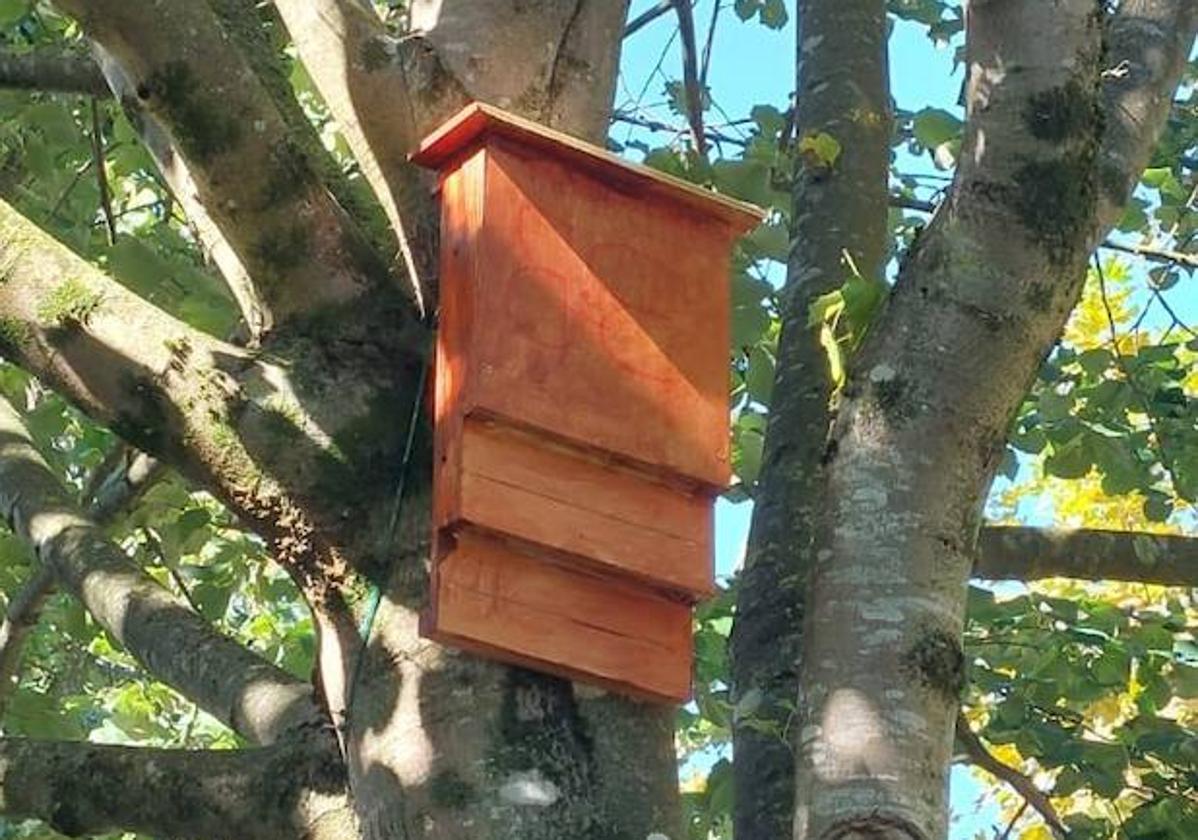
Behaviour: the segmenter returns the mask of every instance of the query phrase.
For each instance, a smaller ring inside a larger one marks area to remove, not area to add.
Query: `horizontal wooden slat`
[[[704,496],[656,481],[616,465],[599,463],[585,455],[495,423],[467,418],[462,443],[460,516],[461,520],[588,559],[586,561],[698,600],[713,592],[712,569],[712,504]]]
[[[682,702],[690,696],[691,642],[691,616],[688,606],[637,589],[622,582],[585,574],[523,555],[511,547],[477,534],[463,534],[438,564],[434,578],[434,608],[428,613],[425,633],[435,639],[464,647],[479,653],[652,699]]]

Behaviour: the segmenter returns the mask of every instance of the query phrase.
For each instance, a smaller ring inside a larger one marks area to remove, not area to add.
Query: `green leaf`
[[[774,384],[775,370],[775,359],[764,347],[758,346],[750,350],[745,380],[747,390],[750,397],[764,405],[769,405]]]
[[[9,27],[16,23],[28,13],[29,5],[29,0],[0,0],[0,27]]]
[[[1066,394],[1064,395],[1049,391],[1041,394],[1038,401],[1038,412],[1043,420],[1054,421],[1064,419],[1070,415],[1074,401],[1072,395]]]
[[[799,153],[808,164],[823,169],[831,168],[837,161],[842,151],[842,146],[836,138],[824,132],[804,135],[798,144],[797,149]]]
[[[1110,368],[1114,359],[1113,355],[1110,351],[1103,348],[1096,348],[1085,351],[1077,357],[1077,361],[1089,377],[1097,377]]]
[[[717,160],[711,167],[711,174],[718,192],[763,206],[773,205],[775,196],[770,183],[771,169],[764,161],[751,160]]]
[[[1047,473],[1060,478],[1071,479],[1081,478],[1088,474],[1093,463],[1090,453],[1084,445],[1081,436],[1077,436],[1067,443],[1054,449],[1053,453],[1045,460],[1044,467]]]
[[[764,304],[759,301],[734,303],[731,315],[731,333],[732,349],[738,351],[755,346],[760,343],[771,322],[771,317]]]
[[[761,416],[742,412],[734,429],[732,462],[734,470],[744,485],[753,485],[759,476],[763,455],[764,439],[763,429],[756,428],[757,424],[753,419]]]
[[[760,19],[763,24],[768,27],[775,30],[783,28],[788,20],[788,15],[785,4],[783,0],[764,0],[760,10]]]
[[[963,128],[963,122],[954,115],[945,110],[933,108],[925,108],[914,115],[913,122],[913,134],[916,140],[927,149],[933,150],[942,145],[960,138]]]
[[[735,12],[742,21],[746,21],[755,16],[762,6],[762,0],[735,0],[734,7]]]

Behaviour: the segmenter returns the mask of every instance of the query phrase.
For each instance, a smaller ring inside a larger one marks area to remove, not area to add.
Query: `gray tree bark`
[[[790,260],[782,301],[782,325],[765,452],[739,592],[731,648],[734,691],[738,699],[757,691],[763,698],[751,720],[738,721],[734,729],[736,808],[735,829],[738,840],[774,840],[789,833],[793,810],[793,713],[805,599],[803,581],[815,558],[815,520],[823,497],[833,385],[817,328],[808,325],[810,305],[816,298],[839,287],[850,274],[843,256],[849,254],[863,275],[881,282],[887,253],[887,187],[891,122],[887,64],[886,13],[883,0],[805,1],[798,4],[796,129],[799,140],[827,133],[841,145],[841,155],[831,168],[816,161],[801,161],[795,179]],[[782,739],[761,727],[762,721],[787,734]]]
[[[1085,0],[1047,4],[1030,2],[972,3],[967,20],[967,126],[953,189],[908,257],[887,306],[850,369],[825,456],[823,499],[813,520],[813,552],[799,674],[795,838],[940,838],[946,833],[948,767],[963,675],[962,634],[966,588],[981,520],[982,501],[1001,456],[1009,423],[1081,291],[1089,253],[1102,239],[1148,156],[1194,37],[1196,7],[1192,2],[1123,3],[1112,18],[1104,5]],[[1125,61],[1135,82],[1110,85],[1108,69]],[[1142,35],[1155,29],[1155,51],[1144,53]]]

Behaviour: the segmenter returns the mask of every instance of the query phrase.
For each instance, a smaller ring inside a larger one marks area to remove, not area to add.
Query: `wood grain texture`
[[[727,384],[729,348],[728,234],[715,222],[649,205],[552,159],[535,157],[496,141],[486,152],[486,209],[478,246],[481,271],[474,290],[476,319],[471,349],[479,368],[467,388],[467,410],[480,409],[598,448],[722,489],[729,481]]]
[[[710,500],[701,494],[684,492],[629,469],[596,460],[579,451],[543,441],[494,421],[488,422],[467,419],[461,444],[461,485],[458,512],[461,521],[530,541],[569,555],[572,561],[679,593],[692,601],[712,594],[712,510]]]
[[[531,558],[489,537],[464,532],[437,566],[434,578],[435,606],[426,616],[425,632],[433,638],[495,658],[571,678],[581,678],[631,695],[662,701],[683,702],[690,696],[691,652],[691,613],[687,605],[656,595],[637,586]]]

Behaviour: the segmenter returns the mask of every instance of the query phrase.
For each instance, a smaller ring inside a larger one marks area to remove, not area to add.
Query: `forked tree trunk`
[[[672,709],[637,703],[560,680],[459,655],[418,637],[417,610],[424,604],[428,527],[428,456],[417,453],[395,545],[382,559],[391,569],[349,711],[347,738],[351,788],[363,838],[596,838],[677,837],[680,826]],[[596,143],[602,143],[612,100],[624,3],[582,2],[445,1],[413,4],[412,27],[438,55],[440,68],[468,97],[490,101]],[[392,61],[370,62],[371,44],[384,46],[383,55],[403,55],[378,34],[359,34],[341,47],[358,79],[350,94],[370,92],[369,75],[403,72]],[[443,90],[410,88],[414,103],[409,128],[418,136],[447,114]],[[366,124],[354,142],[381,160],[394,159],[395,140]],[[312,74],[331,103],[343,102],[338,79]],[[325,2],[323,20],[349,20],[353,4]],[[418,231],[437,227],[435,217],[410,225]],[[279,6],[290,23],[293,12],[285,2]],[[397,207],[406,204],[397,188]]]
[[[738,812],[748,840],[779,836],[785,814],[773,790],[793,772],[795,840],[937,840],[947,835],[947,778],[964,670],[961,644],[967,585],[975,554],[984,497],[1003,450],[1008,426],[1080,294],[1089,255],[1113,222],[1148,157],[1194,36],[1195,6],[1185,0],[1123,2],[1116,13],[1094,0],[976,0],[967,11],[967,125],[956,176],[948,197],[907,255],[888,303],[871,327],[827,418],[821,414],[811,335],[803,330],[803,304],[829,284],[835,242],[878,271],[881,200],[863,201],[879,184],[886,137],[865,130],[878,116],[877,87],[884,78],[882,2],[804,3],[800,25],[799,136],[824,130],[846,147],[843,160],[824,171],[800,168],[784,336],[763,488],[766,497],[755,518],[735,650],[738,690],[760,690],[773,701],[787,681],[798,692],[791,753],[741,731],[736,742],[760,760],[738,769],[740,791],[762,807]],[[799,660],[797,673],[762,654],[780,640]],[[781,610],[804,613],[801,642],[778,617]],[[783,603],[759,611],[762,591]],[[840,12],[855,15],[856,30],[841,21]]]

